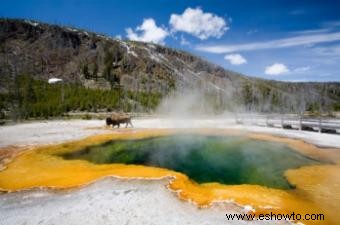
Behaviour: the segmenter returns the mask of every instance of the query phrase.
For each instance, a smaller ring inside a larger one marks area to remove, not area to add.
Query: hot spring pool
[[[60,155],[65,159],[69,160],[80,159],[89,161],[96,164],[109,164],[113,163],[134,164],[166,168],[186,174],[193,180],[199,183],[217,182],[224,184],[256,184],[269,187],[283,189],[288,189],[292,188],[284,176],[286,170],[308,165],[320,164],[320,162],[305,156],[291,149],[284,144],[264,141],[254,140],[243,137],[192,135],[184,134],[133,140],[118,140],[107,142],[101,145],[91,146],[76,152]]]

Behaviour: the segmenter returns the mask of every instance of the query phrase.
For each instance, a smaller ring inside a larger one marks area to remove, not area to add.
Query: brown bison
[[[121,123],[126,123],[126,129],[129,124],[130,124],[132,128],[133,126],[131,121],[131,117],[127,115],[117,114],[115,113],[110,116],[112,117],[107,117],[106,119],[106,123],[109,127],[111,124],[113,128],[114,126],[115,128],[116,124],[119,129]]]

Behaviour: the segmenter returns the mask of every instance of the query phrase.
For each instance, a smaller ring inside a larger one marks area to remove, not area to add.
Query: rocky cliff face
[[[302,102],[306,108],[321,101],[331,105],[339,104],[340,98],[340,83],[292,83],[278,82],[251,78],[219,67],[191,54],[181,51],[154,44],[120,40],[74,28],[51,25],[26,20],[0,19],[0,90],[6,93],[6,82],[19,74],[26,74],[40,80],[47,80],[53,77],[61,78],[66,82],[81,84],[86,87],[97,89],[110,89],[114,87],[120,87],[126,90],[156,92],[165,95],[173,90],[188,89],[198,89],[214,93],[221,103],[231,99],[236,100],[250,110],[263,111],[270,110],[272,104],[292,107],[293,100],[297,105]]]

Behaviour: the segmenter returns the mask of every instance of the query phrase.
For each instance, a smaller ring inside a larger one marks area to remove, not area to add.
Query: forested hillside
[[[202,97],[199,104],[211,109],[207,112],[216,114],[228,111],[237,111],[299,113],[306,111],[321,112],[328,112],[340,109],[340,83],[293,83],[272,81],[253,78],[227,70],[188,53],[158,45],[147,43],[120,40],[78,29],[35,22],[26,20],[0,19],[0,95],[1,117],[12,118],[46,117],[59,115],[71,111],[116,111],[153,112],[162,100],[179,92],[188,93],[199,90]],[[59,78],[64,81],[55,85],[46,83],[51,78]]]

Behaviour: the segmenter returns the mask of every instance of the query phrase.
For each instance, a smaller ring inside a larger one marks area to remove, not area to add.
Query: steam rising
[[[203,92],[202,93],[197,90],[193,90],[191,91],[177,92],[165,98],[161,103],[157,110],[158,114],[164,114],[168,116],[176,118],[180,117],[183,118],[187,118],[195,115],[196,116],[201,115],[209,109],[205,105]]]
[[[195,72],[188,70],[177,73],[178,78],[177,80],[176,89],[169,93],[163,99],[156,111],[157,114],[164,115],[172,118],[211,117],[229,117],[238,118],[240,114],[260,114],[264,115],[273,114],[293,114],[303,116],[307,110],[319,114],[331,113],[331,109],[332,101],[326,96],[327,90],[322,86],[315,88],[311,88],[307,85],[301,86],[294,84],[283,89],[279,85],[270,82],[246,78],[242,80],[233,80],[232,78],[223,76],[214,76],[205,72]]]
[[[185,73],[184,77],[191,76],[192,79],[197,81],[192,84],[178,84],[176,90],[168,94],[162,101],[156,111],[159,114],[168,116],[174,118],[184,118],[199,117],[214,116],[226,114],[229,114],[238,108],[237,103],[238,99],[233,96],[234,88],[230,85],[225,85],[221,87],[218,85],[227,84],[225,80],[219,84],[209,80],[209,75],[202,73]]]

